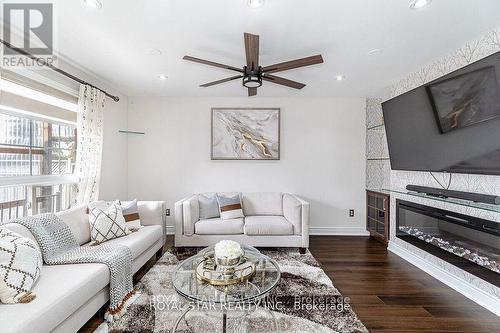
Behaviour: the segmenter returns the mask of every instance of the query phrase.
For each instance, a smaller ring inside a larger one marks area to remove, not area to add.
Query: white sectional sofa
[[[33,289],[37,297],[31,302],[26,304],[0,304],[0,332],[4,333],[17,332],[36,333],[51,332],[59,332],[64,333],[75,332],[83,326],[109,299],[109,290],[110,272],[105,264],[43,265],[40,277]],[[127,246],[131,249],[133,256],[133,273],[137,272],[155,253],[160,253],[165,242],[165,224],[164,215],[165,203],[160,201],[137,202],[141,223],[144,227],[130,235],[109,241],[109,243],[119,243]],[[71,229],[79,241],[81,245],[90,242],[90,228],[88,220],[87,205],[76,207],[58,214]],[[18,224],[7,224],[6,227],[19,234],[34,239],[29,230]]]
[[[243,244],[260,247],[298,247],[303,251],[309,247],[309,203],[292,194],[274,192],[240,193],[244,218],[225,220],[219,218],[199,219],[199,207],[198,194],[192,195],[175,203],[175,247],[208,246],[225,239],[233,240]],[[207,193],[206,196],[210,196],[214,193]]]

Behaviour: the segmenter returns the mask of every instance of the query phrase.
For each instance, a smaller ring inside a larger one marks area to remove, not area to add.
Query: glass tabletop
[[[177,266],[172,276],[173,285],[177,292],[189,300],[200,303],[249,303],[256,302],[266,296],[270,291],[276,287],[280,279],[281,274],[278,266],[276,262],[270,258],[262,254],[256,249],[250,246],[242,245],[247,261],[252,261],[255,265],[255,273],[252,277],[245,281],[237,284],[225,286],[215,286],[198,279],[195,270],[198,265],[204,260],[207,255],[213,254],[214,248],[213,246],[203,249],[197,254],[185,260]]]

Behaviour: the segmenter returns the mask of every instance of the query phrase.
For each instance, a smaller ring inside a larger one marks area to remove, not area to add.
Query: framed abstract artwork
[[[280,160],[280,108],[212,108],[211,149],[211,160]]]

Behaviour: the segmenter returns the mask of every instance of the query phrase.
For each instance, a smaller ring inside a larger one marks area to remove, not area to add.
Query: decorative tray
[[[256,264],[244,256],[241,258],[240,262],[231,269],[230,275],[225,268],[217,265],[213,256],[214,255],[206,255],[202,261],[197,265],[195,270],[197,278],[200,280],[216,286],[226,286],[241,283],[249,279],[255,274],[256,268]]]

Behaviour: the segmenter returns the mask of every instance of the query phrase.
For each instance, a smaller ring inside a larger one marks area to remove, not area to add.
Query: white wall
[[[127,135],[118,132],[118,130],[127,128],[127,109],[128,99],[120,95],[120,102],[115,102],[109,98],[106,99],[106,103],[104,115],[103,150],[101,172],[101,180],[99,198],[103,200],[127,199]]]
[[[311,203],[311,226],[316,227],[335,227],[343,233],[363,232],[365,225],[364,217],[365,141],[365,100],[332,98],[327,99],[271,98],[130,98],[128,123],[130,130],[146,131],[146,135],[128,135],[128,198],[166,200],[171,209],[174,202],[191,193],[207,191],[281,191],[299,194]],[[211,119],[211,107],[281,107],[281,161],[210,161]],[[356,216],[350,219],[347,212],[351,208],[356,210]],[[167,223],[173,225],[172,216]]]

